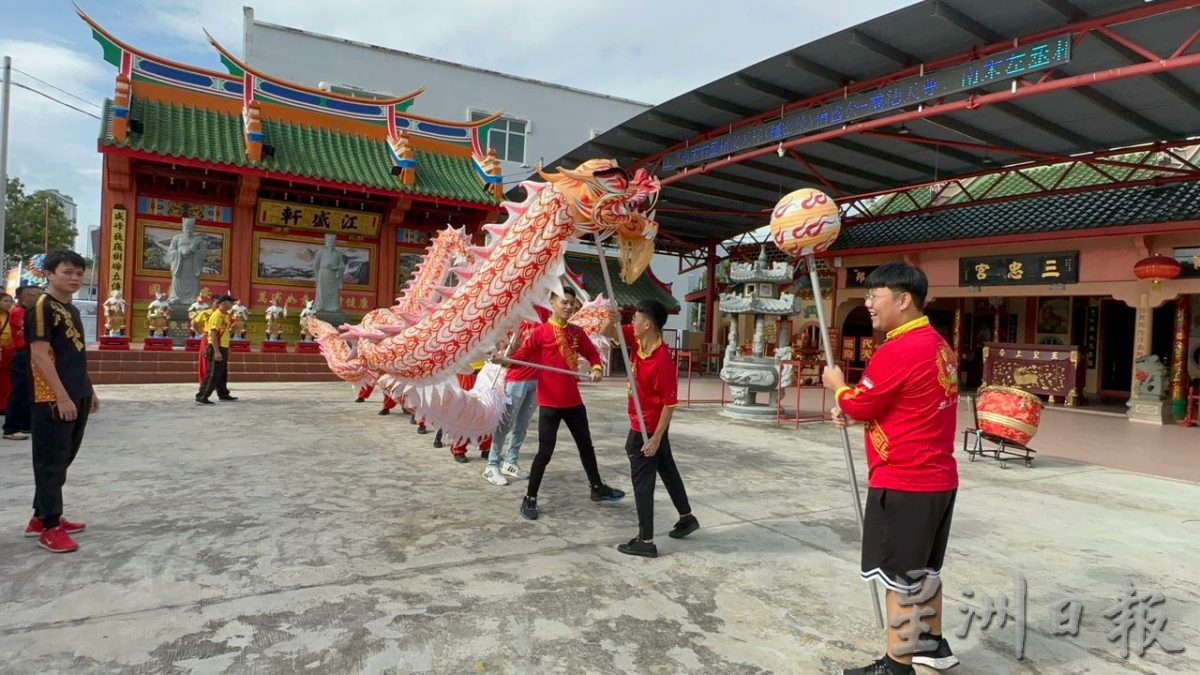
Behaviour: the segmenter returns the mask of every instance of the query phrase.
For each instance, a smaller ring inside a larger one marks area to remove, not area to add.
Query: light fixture
[[[777,156],[781,158],[785,157],[785,150],[781,141],[777,147],[776,152]]]
[[[911,132],[909,128],[907,127],[905,123],[901,123],[899,129],[895,132],[900,135],[909,135]]]

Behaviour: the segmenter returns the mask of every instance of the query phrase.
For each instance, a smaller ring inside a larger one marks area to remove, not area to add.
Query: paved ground
[[[837,434],[814,424],[795,431],[726,420],[711,406],[679,411],[672,438],[702,529],[682,543],[661,536],[659,560],[627,559],[612,548],[635,533],[633,502],[593,505],[567,435],[542,489],[543,520],[523,523],[516,514],[522,488],[487,486],[479,476],[483,463],[455,464],[400,416],[378,417],[372,404],[355,405],[343,384],[241,385],[242,402],[205,409],[191,406],[188,385],[103,387],[104,411],[96,417],[66,490],[68,515],[91,523],[78,553],[53,557],[22,537],[32,482],[27,442],[0,444],[0,578],[0,673],[825,673],[875,658],[883,646],[869,610],[869,589],[857,580],[857,537]],[[1013,598],[1016,573],[1028,580],[1024,660],[1015,657],[1013,620],[953,641],[966,673],[1200,673],[1200,594],[1195,583],[1200,555],[1200,485],[1043,457],[1033,469],[961,461],[962,483],[946,569],[948,634],[986,595]],[[1114,625],[1101,614],[1116,601],[1126,577],[1140,590],[1165,592],[1166,634],[1187,646],[1186,653],[1168,655],[1157,645],[1125,662],[1105,636]],[[629,489],[623,443],[623,388],[615,383],[586,389],[602,470],[609,483]],[[1078,637],[1054,637],[1049,606],[1070,597],[1085,607]],[[660,488],[657,524],[664,534],[675,516]]]

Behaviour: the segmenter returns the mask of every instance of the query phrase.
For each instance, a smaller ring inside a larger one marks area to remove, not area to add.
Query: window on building
[[[526,138],[529,128],[529,121],[507,117],[503,117],[492,124],[487,141],[488,147],[495,150],[498,158],[502,160],[521,164],[525,163]],[[489,115],[485,112],[472,110],[470,114],[471,121],[476,121]]]

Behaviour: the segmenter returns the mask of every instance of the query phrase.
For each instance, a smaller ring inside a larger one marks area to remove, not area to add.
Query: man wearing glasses
[[[923,314],[929,284],[922,269],[898,261],[880,266],[868,277],[866,303],[874,330],[886,332],[887,340],[876,349],[858,385],[849,387],[839,367],[828,367],[823,374],[824,385],[835,393],[834,423],[841,429],[857,421],[864,422],[869,475],[860,574],[865,581],[879,580],[887,589],[887,616],[903,613],[929,625],[888,627],[887,651],[881,659],[865,667],[842,671],[847,675],[910,675],[916,663],[943,670],[959,663],[942,634],[942,601],[940,572],[947,545],[958,482],[957,466],[953,454],[957,416],[958,372],[956,355]]]

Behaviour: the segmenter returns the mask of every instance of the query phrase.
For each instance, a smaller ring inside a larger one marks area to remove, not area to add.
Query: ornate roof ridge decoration
[[[787,262],[778,261],[770,263],[770,267],[761,267],[756,263],[731,263],[728,276],[731,282],[767,282],[782,283],[791,282],[793,278],[793,266]]]
[[[750,313],[755,314],[783,316],[800,314],[804,304],[802,300],[793,294],[784,292],[780,297],[775,299],[729,293],[722,293],[719,298],[719,310],[725,313],[740,314]]]

